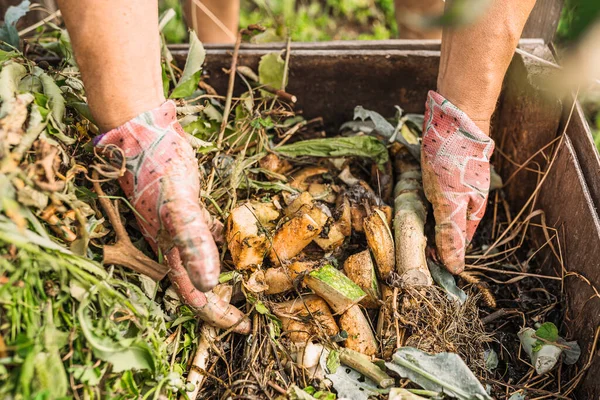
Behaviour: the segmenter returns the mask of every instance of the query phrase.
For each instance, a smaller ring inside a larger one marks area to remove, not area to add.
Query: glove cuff
[[[172,100],[168,100],[160,106],[154,109],[144,112],[122,125],[105,133],[96,136],[93,140],[94,146],[101,147],[111,144],[115,145],[124,150],[131,149],[135,152],[155,140],[158,135],[172,126],[177,125],[176,110],[175,104]],[[176,129],[179,133],[180,129]]]
[[[433,143],[435,143],[436,139],[446,143],[461,143],[461,149],[444,149],[445,146],[441,145],[435,146],[443,150],[456,154],[468,152],[476,152],[470,156],[484,157],[489,161],[494,149],[494,141],[488,136],[473,122],[469,116],[437,92],[429,90],[426,105],[426,111],[424,117],[424,135],[434,136]],[[460,136],[462,140],[455,140],[456,135]]]

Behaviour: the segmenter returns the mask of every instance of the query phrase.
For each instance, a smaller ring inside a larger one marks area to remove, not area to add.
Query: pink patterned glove
[[[422,157],[423,184],[426,197],[433,205],[436,228],[436,244],[439,256],[446,267],[453,275],[463,272],[465,251],[485,211],[490,183],[490,169],[489,160],[494,149],[494,141],[484,134],[468,116],[438,93],[430,91],[427,99],[423,132]]]
[[[198,202],[200,183],[197,161],[193,150],[185,138],[185,134],[176,118],[176,107],[172,101],[168,101],[160,107],[142,114],[121,126],[96,138],[95,143],[100,150],[108,150],[111,144],[123,150],[126,160],[126,173],[118,180],[129,200],[142,218],[136,217],[144,235],[155,251],[161,249],[171,268],[175,268],[170,261],[182,259],[190,279],[196,288],[202,291],[209,291],[218,281],[220,266],[218,250],[205,220],[207,212]]]

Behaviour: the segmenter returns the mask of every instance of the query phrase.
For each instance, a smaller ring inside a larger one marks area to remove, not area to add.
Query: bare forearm
[[[162,89],[160,63],[160,45],[158,27],[158,10],[157,1],[139,0],[124,1],[120,0],[58,0],[59,5],[70,35],[76,59],[81,71],[91,111],[101,130],[106,131],[121,125],[141,113],[159,106],[164,100]]]
[[[440,69],[438,79],[438,92],[468,115],[486,134],[489,130],[489,122],[501,89],[503,79],[510,62],[526,21],[536,0],[493,0],[488,11],[474,24],[463,28],[446,28],[443,33]]]

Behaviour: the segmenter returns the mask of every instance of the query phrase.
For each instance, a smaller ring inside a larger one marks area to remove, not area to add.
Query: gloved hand
[[[205,293],[217,284],[220,268],[218,251],[205,219],[209,213],[198,203],[200,183],[197,161],[193,150],[185,138],[185,134],[177,121],[175,103],[168,101],[160,107],[141,114],[127,123],[96,138],[95,144],[103,153],[120,154],[119,152],[110,152],[111,144],[123,150],[126,160],[126,173],[118,180],[129,200],[138,213],[136,217],[144,235],[156,253],[160,247],[168,262],[181,259],[194,286]]]
[[[489,160],[494,149],[494,142],[464,113],[438,93],[430,91],[427,98],[421,153],[424,192],[427,198],[433,205],[436,228],[436,245],[439,257],[449,271],[454,274],[463,272],[465,252],[485,211],[490,183],[490,167]]]

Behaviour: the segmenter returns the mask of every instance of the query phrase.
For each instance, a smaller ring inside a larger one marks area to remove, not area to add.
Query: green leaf
[[[52,116],[56,124],[58,129],[62,130],[64,129],[64,125],[63,121],[65,113],[65,100],[62,92],[58,86],[52,78],[40,68],[36,66],[33,70],[33,75],[37,76],[41,81],[44,93],[48,98],[48,106],[51,110]],[[66,144],[72,144],[71,142]]]
[[[338,137],[300,141],[295,143],[278,147],[274,151],[279,154],[290,157],[306,156],[321,157],[339,157],[354,156],[371,158],[380,165],[385,164],[389,159],[389,155],[386,146],[377,139],[372,136],[364,136]]]
[[[16,23],[29,11],[30,1],[28,0],[24,0],[19,5],[8,7],[4,16],[4,24],[0,28],[0,41],[4,41],[14,47],[19,47],[19,36],[16,27]]]
[[[3,118],[9,111],[12,106],[12,101],[15,96],[17,89],[22,78],[26,75],[27,71],[24,66],[13,61],[10,61],[3,65],[0,71],[0,102],[2,103],[0,109],[0,118]]]
[[[285,64],[285,62],[281,56],[282,52],[272,52],[262,56],[259,63],[258,71],[260,84],[270,86],[276,89],[285,89],[287,82],[283,83]]]
[[[411,347],[402,347],[392,357],[394,362],[387,362],[386,367],[425,389],[437,392],[442,392],[460,400],[492,400],[473,373],[459,356],[453,353],[440,353],[432,355]]]
[[[339,352],[335,350],[331,350],[327,356],[326,362],[327,370],[331,373],[335,373],[340,365],[340,356]]]
[[[132,369],[143,370],[150,370],[154,372],[156,364],[152,353],[148,345],[144,342],[138,339],[116,341],[106,336],[100,336],[94,331],[94,327],[90,317],[86,310],[89,303],[89,298],[86,298],[81,304],[77,312],[77,314],[82,331],[88,343],[92,348],[95,355],[99,358],[112,364],[114,372],[121,372]]]
[[[537,338],[543,339],[549,342],[555,342],[559,339],[558,330],[554,324],[550,322],[545,322],[536,330],[535,334]]]
[[[467,297],[466,293],[456,285],[455,279],[453,275],[444,268],[439,266],[439,265],[431,260],[427,260],[427,264],[431,273],[432,277],[437,284],[444,289],[447,293],[449,298],[456,300],[461,304],[462,304],[466,301]]]
[[[257,312],[263,315],[270,315],[270,311],[261,301],[257,301],[255,305],[255,308]]]
[[[190,96],[197,88],[201,77],[202,67],[206,56],[206,52],[201,42],[194,31],[190,31],[189,41],[190,45],[188,56],[181,78],[171,94],[170,98],[182,98]]]
[[[379,113],[365,109],[361,106],[357,106],[354,111],[354,118],[355,120],[359,119],[365,121],[369,119],[373,122],[375,131],[389,140],[394,140],[406,146],[415,159],[420,160],[420,144],[412,144],[398,131],[402,126],[403,124],[401,120],[397,128],[390,123],[382,116]],[[401,116],[402,109],[399,109],[398,116]]]

